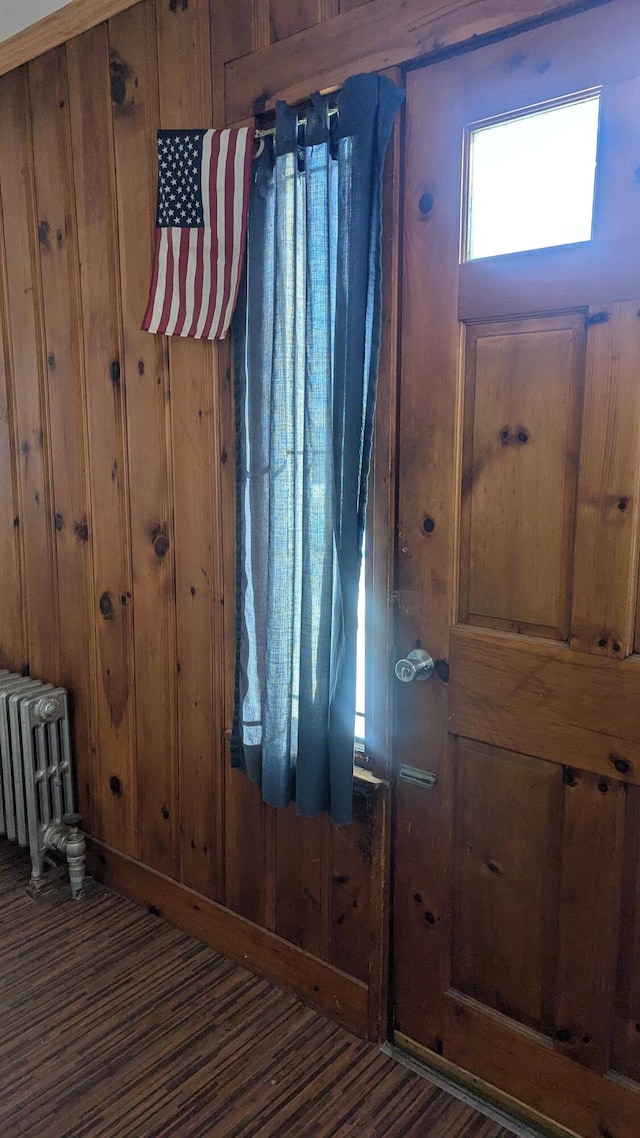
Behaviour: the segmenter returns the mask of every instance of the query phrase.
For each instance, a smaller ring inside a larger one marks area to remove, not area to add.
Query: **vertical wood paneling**
[[[214,899],[222,897],[224,832],[222,779],[223,727],[220,693],[222,669],[221,560],[218,525],[220,451],[216,426],[219,417],[216,359],[211,344],[171,337],[167,342],[171,389],[171,451],[174,493],[178,698],[178,741],[181,880]],[[163,128],[206,127],[211,124],[212,102],[209,57],[210,36],[208,7],[204,0],[196,0],[187,7],[156,5],[160,107],[160,124]]]
[[[161,127],[166,128],[199,128],[211,126],[212,104],[212,80],[210,62],[210,37],[211,29],[209,5],[205,0],[193,0],[189,3],[163,3],[155,0],[157,28]]]
[[[376,789],[366,813],[371,859],[367,861],[369,872],[367,889],[368,893],[369,927],[368,952],[369,969],[368,980],[369,1037],[380,1040],[388,1038],[392,1027],[392,1010],[389,999],[391,916],[391,794],[389,785],[382,783]]]
[[[230,769],[228,748],[225,747],[222,779],[224,798],[224,902],[232,909],[259,920],[266,916],[266,892],[263,881],[258,881],[252,866],[255,850],[259,850],[263,865],[267,865],[265,811],[256,788],[239,772]],[[219,524],[222,536],[223,624],[223,643],[224,663],[222,680],[223,724],[226,732],[230,730],[233,716],[235,677],[234,673],[236,628],[235,609],[235,422],[231,336],[217,345],[220,449],[220,503]],[[211,0],[211,54],[213,123],[219,127],[230,125],[225,119],[224,62],[229,53],[251,51],[254,41],[253,0],[241,0],[231,7],[225,0]],[[246,823],[246,831],[255,836],[255,847],[243,838],[243,818]],[[272,925],[274,922],[273,903],[269,904]],[[269,865],[274,861],[270,850]]]
[[[331,827],[331,863],[330,960],[334,965],[366,982],[369,971],[369,938],[372,931],[369,883],[373,855],[371,814],[373,795],[361,796],[354,796],[353,821],[350,827]]]
[[[234,911],[269,928],[274,925],[273,868],[273,820],[262,802],[259,788],[242,773],[226,767],[225,779],[225,904]]]
[[[640,349],[639,302],[633,301],[590,312],[587,340],[587,362],[577,521],[571,647],[619,659],[633,651],[638,561],[638,539],[640,511],[640,408],[637,391],[637,362]]]
[[[225,0],[210,0],[212,77],[215,90],[219,84],[221,97],[215,99],[214,125],[221,128],[224,124],[224,61],[249,53],[253,48],[254,31],[253,24],[254,0],[237,0],[232,5]]]
[[[29,628],[32,670],[67,684],[74,698],[76,758],[85,826],[99,840],[254,920],[371,985],[368,1031],[377,1036],[382,1015],[387,928],[389,831],[386,787],[356,800],[354,826],[333,831],[326,818],[305,819],[264,806],[257,786],[227,766],[223,733],[232,719],[235,653],[234,412],[230,345],[149,336],[139,330],[150,274],[155,205],[156,127],[203,127],[224,124],[224,63],[337,13],[338,1],[190,0],[190,4],[144,0],[1,81],[0,197],[6,242],[0,244],[0,476],[6,489],[0,500],[0,663],[19,669],[28,661],[25,628]],[[392,405],[397,280],[386,345]],[[390,425],[385,454],[384,494],[393,496]],[[397,235],[386,229],[387,253],[397,260]],[[363,1031],[367,989],[358,984]],[[188,911],[193,896],[176,887]]]
[[[225,733],[230,730],[233,718],[235,683],[235,644],[236,634],[235,589],[236,556],[235,537],[235,415],[233,381],[232,336],[217,344],[218,384],[220,397],[219,410],[220,458],[220,511],[218,520],[222,536],[223,626],[224,663],[222,680],[223,722]],[[218,127],[228,126],[225,117],[224,65],[226,59],[252,50],[254,35],[252,15],[253,0],[240,0],[231,6],[224,0],[210,0],[212,100],[213,124]],[[229,826],[230,813],[228,809],[232,788],[228,749],[225,745],[223,765],[223,783],[225,803],[225,828]],[[225,899],[230,903],[231,875],[225,879]]]
[[[58,587],[60,654],[60,667],[55,679],[71,690],[73,701],[73,721],[79,803],[84,825],[90,829],[93,822],[91,810],[92,759],[91,700],[88,663],[92,646],[89,622],[90,535],[85,475],[86,432],[82,393],[79,342],[79,293],[65,49],[61,48],[40,57],[29,65],[29,77],[37,218],[40,241],[44,362],[49,410],[49,427]]]
[[[175,763],[176,699],[176,665],[174,585],[174,541],[168,448],[170,433],[169,389],[164,340],[140,330],[149,280],[155,218],[155,181],[157,168],[155,138],[159,115],[154,5],[142,2],[109,22],[112,105],[117,198],[122,324],[124,352],[121,363],[126,390],[126,401],[134,613],[135,685],[149,696],[136,702],[135,760],[138,800],[139,857],[148,865],[169,875],[177,875],[177,772]]]
[[[270,0],[253,0],[252,7],[252,33],[251,50],[261,47],[266,46],[271,43],[272,39],[270,16]]]
[[[263,805],[258,788],[238,772],[230,769],[225,755],[224,783],[225,839],[225,903],[234,910],[271,928],[276,924],[275,841],[276,818],[273,810]],[[234,694],[235,632],[235,436],[231,346],[228,339],[217,347],[221,470],[219,523],[222,537],[224,619],[223,624],[224,662],[223,676],[224,726],[229,729],[232,723]],[[269,42],[270,36],[268,0],[251,0],[251,21],[247,19],[248,0],[240,0],[238,5],[229,6],[224,0],[214,0],[212,5],[211,42],[214,120],[216,125],[233,125],[225,120],[224,59],[246,53]],[[262,862],[263,871],[260,876],[255,873],[256,850]]]
[[[0,496],[0,596],[9,602],[3,605],[0,629],[0,666],[21,672],[27,659],[26,618],[22,586],[21,567],[21,547],[19,527],[14,420],[12,404],[12,377],[6,366],[9,342],[7,332],[6,289],[4,270],[2,201],[0,196],[0,485],[2,489]]]
[[[293,805],[286,811],[276,811],[275,839],[276,845],[275,892],[275,932],[325,960],[329,958],[328,903],[329,822],[326,816],[315,818],[297,817]]]
[[[618,944],[624,829],[625,786],[620,783],[585,772],[570,772],[565,795],[561,887],[556,1016],[556,1046],[578,1062],[602,1072],[609,1068],[613,1038],[613,1015]]]
[[[105,841],[135,856],[138,850],[135,771],[132,754],[132,736],[135,720],[131,614],[132,584],[129,557],[128,485],[125,436],[126,412],[120,345],[116,219],[113,179],[114,161],[110,102],[109,59],[105,24],[68,42],[67,49],[83,324],[82,333],[88,437],[88,465],[91,500],[91,525],[94,571],[91,617],[96,629],[94,692],[98,738],[96,750],[94,791],[96,824]]]
[[[59,669],[59,626],[53,542],[53,512],[48,466],[48,430],[46,396],[44,389],[40,285],[37,243],[49,238],[35,225],[35,211],[29,98],[26,67],[4,76],[0,89],[0,180],[4,217],[6,356],[13,383],[13,401],[19,454],[17,463],[19,516],[24,557],[24,600],[28,615],[28,658],[31,675],[41,678],[56,677]]]

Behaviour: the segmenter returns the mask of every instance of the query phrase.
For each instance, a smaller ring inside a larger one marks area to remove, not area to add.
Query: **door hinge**
[[[427,789],[433,789],[436,783],[436,774],[432,772],[421,770],[421,769],[405,765],[401,765],[399,771],[399,780]]]

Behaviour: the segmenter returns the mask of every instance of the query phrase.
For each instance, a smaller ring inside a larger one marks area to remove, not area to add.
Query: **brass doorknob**
[[[425,649],[413,649],[406,658],[398,660],[395,666],[395,675],[402,683],[408,683],[417,680],[423,681],[428,679],[432,676],[434,669],[434,662],[430,654]]]

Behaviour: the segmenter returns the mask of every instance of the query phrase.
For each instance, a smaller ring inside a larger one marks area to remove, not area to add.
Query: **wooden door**
[[[638,1138],[640,1127],[640,628],[638,609],[640,432],[640,10],[635,0],[612,3],[410,73],[407,78],[396,643],[399,656],[421,645],[437,659],[436,675],[426,683],[397,683],[394,945],[394,1025],[396,1041],[429,1049],[586,1138]],[[470,125],[585,92],[601,96],[593,238],[576,244],[469,260],[461,256],[461,219],[465,214],[465,135]]]

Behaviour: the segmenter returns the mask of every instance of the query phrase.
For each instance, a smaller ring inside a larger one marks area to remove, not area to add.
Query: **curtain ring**
[[[263,153],[265,145],[265,141],[264,137],[259,137],[254,140],[257,144],[257,148],[254,152],[253,156],[253,160],[256,160]]]
[[[302,119],[298,117],[296,129],[296,146],[297,166],[298,172],[302,173],[305,169],[305,138],[306,118]]]

